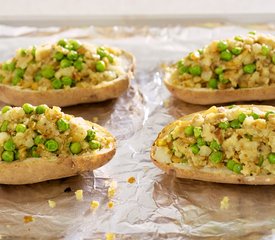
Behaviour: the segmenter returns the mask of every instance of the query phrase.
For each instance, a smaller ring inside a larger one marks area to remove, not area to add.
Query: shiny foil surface
[[[85,42],[120,47],[135,54],[137,60],[135,76],[128,90],[119,99],[93,104],[86,104],[63,108],[64,112],[93,121],[107,128],[117,139],[117,153],[109,163],[94,171],[78,176],[29,185],[17,186],[0,185],[0,239],[155,239],[272,239],[275,234],[275,186],[248,186],[212,183],[190,180],[181,180],[165,174],[153,165],[150,159],[150,148],[158,134],[165,125],[184,115],[205,109],[209,107],[187,104],[172,97],[162,82],[162,70],[164,65],[174,62],[185,56],[191,51],[198,49],[214,40],[245,34],[253,29],[263,33],[275,33],[275,29],[273,25],[259,26],[239,26],[216,24],[207,24],[203,26],[188,26],[165,28],[143,28],[127,27],[97,28],[93,27],[61,29],[57,27],[45,28],[0,26],[0,60],[4,61],[13,56],[16,49],[55,41],[61,38],[74,38]],[[75,194],[76,190],[83,190],[83,199],[77,200]],[[256,103],[274,105],[274,101]],[[55,207],[50,207],[48,200],[54,201]],[[0,102],[0,107],[6,105]]]

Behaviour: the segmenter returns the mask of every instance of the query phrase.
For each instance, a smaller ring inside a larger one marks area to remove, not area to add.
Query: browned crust
[[[199,169],[189,166],[182,168],[178,168],[172,164],[167,164],[159,162],[154,157],[156,149],[156,143],[157,139],[163,136],[168,133],[175,122],[173,122],[165,127],[159,134],[157,138],[154,142],[151,149],[150,155],[152,160],[155,165],[170,175],[173,175],[180,178],[199,180],[212,182],[225,183],[237,184],[258,185],[271,185],[275,184],[275,175],[269,175],[247,176],[237,174],[228,170],[226,167],[222,168],[212,168],[211,171],[201,168]],[[264,106],[258,105],[239,105],[243,107],[253,106],[265,111],[274,111],[275,107],[263,105]],[[194,114],[184,116],[179,120],[190,120],[190,117],[197,113],[192,113]]]
[[[105,136],[112,138],[109,148],[102,149],[92,154],[79,156],[75,155],[66,157],[62,157],[53,159],[43,158],[29,158],[25,160],[21,161],[15,161],[10,163],[4,162],[0,162],[0,184],[28,184],[40,182],[53,179],[57,179],[76,175],[80,174],[84,172],[90,171],[100,167],[107,163],[114,155],[116,151],[116,145],[115,138],[112,137],[112,135],[103,128],[98,125],[93,123],[88,123],[91,124],[99,130],[104,132]]]
[[[194,104],[207,105],[240,101],[266,100],[275,99],[275,86],[265,87],[261,87],[238,89],[230,89],[218,90],[202,88],[186,88],[178,86],[171,84],[170,79],[165,77],[164,82],[167,88],[171,93],[175,97],[183,101]]]
[[[25,102],[30,103],[34,105],[46,104],[49,106],[58,106],[62,107],[84,103],[99,102],[119,97],[122,93],[126,91],[129,85],[130,81],[133,77],[133,73],[135,68],[135,59],[133,55],[125,51],[123,51],[122,55],[126,60],[128,64],[126,73],[120,76],[116,79],[112,81],[107,82],[103,82],[95,86],[91,86],[87,88],[80,88],[76,87],[63,90],[36,91],[28,89],[21,89],[21,88],[8,85],[0,84],[0,100],[8,104],[16,106],[22,106]]]

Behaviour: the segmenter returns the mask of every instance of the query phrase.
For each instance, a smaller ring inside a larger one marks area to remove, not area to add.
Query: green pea
[[[226,41],[219,41],[217,45],[217,47],[220,52],[225,51],[228,47],[228,45]]]
[[[6,120],[4,120],[0,128],[0,132],[6,132],[8,130],[8,126],[9,122]]]
[[[31,52],[32,55],[35,60],[36,51],[36,47],[34,46],[33,46]]]
[[[12,85],[15,86],[23,79],[17,76],[14,76],[12,79]]]
[[[16,77],[23,78],[25,72],[24,69],[20,68],[16,68],[14,71],[14,74]]]
[[[215,68],[214,72],[218,75],[223,73],[223,68],[222,67],[218,67],[216,68]]]
[[[108,54],[107,57],[110,63],[113,63],[114,61],[114,56],[112,54]]]
[[[34,79],[36,82],[40,81],[42,79],[42,75],[40,71],[36,73]]]
[[[70,46],[71,44],[71,49],[76,51],[77,50],[79,49],[80,45],[78,41],[74,40],[69,40]]]
[[[61,89],[63,86],[63,84],[61,80],[59,79],[54,79],[52,82],[52,87],[55,89]]]
[[[26,125],[22,124],[17,124],[15,129],[18,134],[19,132],[24,133],[27,129]]]
[[[42,144],[44,144],[45,140],[45,138],[41,135],[37,135],[34,139],[34,143],[37,145]]]
[[[220,150],[221,149],[221,145],[219,144],[218,143],[216,140],[213,140],[212,142],[211,140],[210,147],[212,151],[216,150]]]
[[[57,45],[61,45],[59,46],[65,47],[67,43],[67,41],[63,39],[62,39],[58,41]]]
[[[243,39],[241,36],[236,36],[233,38],[237,41],[241,41],[242,43]]]
[[[242,168],[243,168],[241,164],[237,163],[233,166],[233,172],[240,174],[239,173],[241,172]]]
[[[196,65],[194,66],[190,66],[189,69],[189,73],[194,76],[200,76],[202,72],[202,70],[200,66]]]
[[[237,163],[233,160],[228,160],[226,165],[228,169],[233,171],[234,165]]]
[[[201,127],[195,127],[194,130],[194,134],[195,138],[201,137],[202,129]]]
[[[193,154],[196,155],[199,153],[200,149],[196,144],[192,144],[194,145],[190,145],[192,146],[190,147]]]
[[[235,105],[231,105],[227,107],[229,108],[227,109],[232,109],[237,106]]]
[[[241,124],[238,119],[234,119],[236,120],[232,120],[230,123],[230,126],[234,129],[240,128],[241,126]]]
[[[218,126],[220,128],[225,130],[230,127],[230,123],[227,121],[223,122],[220,122]]]
[[[215,79],[210,79],[208,83],[208,88],[215,89],[219,88],[218,87],[218,81]]]
[[[96,132],[95,131],[90,129],[90,130],[87,131],[87,134],[85,140],[88,141],[94,140],[95,136],[96,136]]]
[[[253,112],[249,115],[252,116],[254,120],[259,119],[261,117],[259,115]]]
[[[70,150],[72,154],[77,154],[81,152],[82,150],[81,144],[78,142],[72,142],[70,145]]]
[[[0,83],[2,83],[5,77],[4,76],[0,74]]]
[[[92,150],[99,149],[101,146],[100,142],[99,142],[95,140],[91,140],[90,142],[89,140],[89,145]]]
[[[14,151],[16,148],[16,146],[12,139],[10,139],[6,141],[3,146],[6,151]]]
[[[261,51],[262,55],[267,56],[268,56],[269,52],[270,52],[270,48],[266,45],[262,45]]]
[[[81,71],[83,69],[83,65],[82,61],[78,60],[74,62],[74,67],[79,71]]]
[[[201,137],[197,138],[197,145],[200,147],[206,145],[206,142],[202,139],[204,138]]]
[[[178,68],[179,75],[180,73],[181,75],[185,73],[189,73],[189,67],[185,66],[182,66]]]
[[[220,163],[222,161],[222,157],[223,155],[221,151],[216,151],[218,152],[212,152],[209,157],[210,161],[215,164]]]
[[[37,148],[39,147],[35,146],[32,146],[30,150],[31,156],[34,158],[39,158],[40,156],[41,155],[37,152]]]
[[[248,32],[248,34],[252,35],[256,35],[256,31],[252,31]]]
[[[45,146],[48,151],[53,152],[57,151],[59,147],[59,145],[57,141],[53,139],[49,139],[51,140],[47,140],[45,143]]]
[[[6,113],[7,112],[13,108],[10,106],[4,106],[1,110],[2,114]]]
[[[184,130],[185,136],[189,137],[194,135],[194,127],[192,126],[187,126]]]
[[[8,162],[12,162],[14,159],[14,152],[10,151],[4,151],[2,154],[2,160]]]
[[[179,68],[183,66],[184,66],[184,60],[182,59],[178,61],[177,64],[177,68]]]
[[[72,64],[73,63],[69,60],[65,58],[61,60],[60,65],[61,68],[66,68],[71,66]]]
[[[269,161],[270,164],[275,164],[275,153],[269,153],[267,157]]]
[[[244,73],[251,74],[255,72],[256,70],[256,66],[253,62],[253,64],[248,64],[243,67],[243,69]]]
[[[46,78],[49,79],[53,78],[55,74],[55,72],[53,68],[54,67],[48,66],[46,67],[44,67],[41,71],[41,75]]]
[[[229,80],[224,78],[224,74],[222,72],[219,76],[219,81],[224,84],[228,83],[229,81]]]
[[[236,47],[232,48],[231,52],[235,55],[239,55],[242,51],[243,49],[240,47]]]
[[[106,68],[105,62],[103,61],[97,61],[96,64],[96,71],[99,72],[104,72]]]
[[[15,65],[17,65],[13,62],[9,62],[11,63],[4,63],[2,66],[2,68],[3,70],[13,72],[15,68]]]
[[[32,113],[35,109],[31,104],[25,103],[25,105],[24,103],[22,107],[25,113],[28,114]]]
[[[73,79],[67,76],[63,76],[61,79],[63,85],[66,86],[71,86],[73,82]]]
[[[20,151],[16,150],[12,152],[14,152],[14,159],[17,160],[19,159],[19,152]]]
[[[56,123],[57,127],[60,132],[64,132],[70,128],[70,127],[69,123],[65,120],[61,118],[62,119],[59,119]]]
[[[229,61],[232,60],[232,53],[228,50],[224,50],[226,51],[222,51],[220,55],[220,59],[225,61]]]
[[[36,112],[37,114],[41,114],[45,113],[46,109],[48,108],[47,105],[40,105],[36,107]]]
[[[257,165],[259,166],[263,166],[262,165],[264,161],[264,157],[261,155],[260,154],[259,159]]]
[[[61,52],[56,52],[53,57],[55,59],[58,61],[60,61],[64,58],[64,54]]]
[[[67,54],[67,58],[70,60],[76,60],[78,57],[78,53],[75,51],[71,51]]]
[[[272,58],[272,63],[275,64],[275,55],[273,55]]]
[[[238,117],[239,122],[242,123],[243,123],[246,117],[246,114],[242,113],[240,113]]]
[[[269,119],[268,118],[270,114],[275,114],[275,112],[271,111],[267,111],[269,112],[266,112],[265,117],[265,119]]]

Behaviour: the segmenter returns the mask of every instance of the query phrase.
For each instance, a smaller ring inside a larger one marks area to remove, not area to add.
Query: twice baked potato
[[[270,106],[248,105],[239,105],[241,106],[221,107],[212,107],[208,110],[185,116],[166,126],[160,133],[154,143],[151,150],[151,157],[154,164],[169,174],[175,174],[176,177],[194,179],[214,182],[240,184],[262,184],[264,185],[275,184],[275,108]]]
[[[97,102],[118,97],[127,90],[131,78],[132,78],[135,65],[135,59],[133,55],[121,49],[80,43],[79,41],[61,39],[57,43],[17,50],[15,57],[5,62],[0,65],[0,101],[17,106],[20,106],[26,102],[36,105],[42,104],[46,104],[50,106],[68,106],[82,103]]]
[[[176,97],[186,102],[204,105],[240,101],[263,100],[275,99],[275,39],[273,36],[261,35],[255,35],[252,33],[245,37],[236,36],[235,38],[221,41],[214,41],[204,48],[191,53],[187,56],[176,63],[166,68],[164,75],[164,82],[169,91]]]
[[[6,106],[1,109],[0,117],[0,184],[26,184],[39,182],[52,179],[56,179],[75,175],[98,168],[108,162],[115,153],[115,138],[104,128],[92,122],[86,121],[82,118],[62,113],[59,107],[50,108],[46,105],[40,105],[36,107],[29,104],[25,104],[21,107],[14,107]]]

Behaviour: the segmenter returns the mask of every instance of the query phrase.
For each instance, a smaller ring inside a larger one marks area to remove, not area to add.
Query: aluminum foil
[[[117,153],[110,163],[92,172],[69,178],[22,186],[0,186],[0,239],[172,239],[271,239],[275,234],[275,190],[274,186],[247,186],[211,183],[189,180],[183,180],[168,176],[154,166],[150,160],[150,147],[159,132],[165,125],[181,116],[208,108],[181,102],[171,97],[161,81],[163,65],[177,60],[195,49],[200,48],[214,39],[220,39],[246,33],[256,28],[265,33],[275,33],[273,25],[244,27],[229,25],[214,24],[214,25],[161,28],[141,28],[127,27],[97,28],[93,27],[74,29],[15,27],[0,26],[0,61],[5,60],[12,56],[17,48],[54,41],[62,37],[75,38],[88,42],[120,47],[133,53],[137,59],[137,68],[135,76],[128,91],[118,99],[96,104],[87,104],[64,108],[63,111],[98,123],[105,127],[116,136],[118,142]],[[75,195],[76,190],[83,190],[83,201],[78,201]],[[53,209],[49,206],[48,199],[57,203]],[[91,209],[91,201],[97,201],[99,205]],[[259,103],[275,105],[273,101]]]

